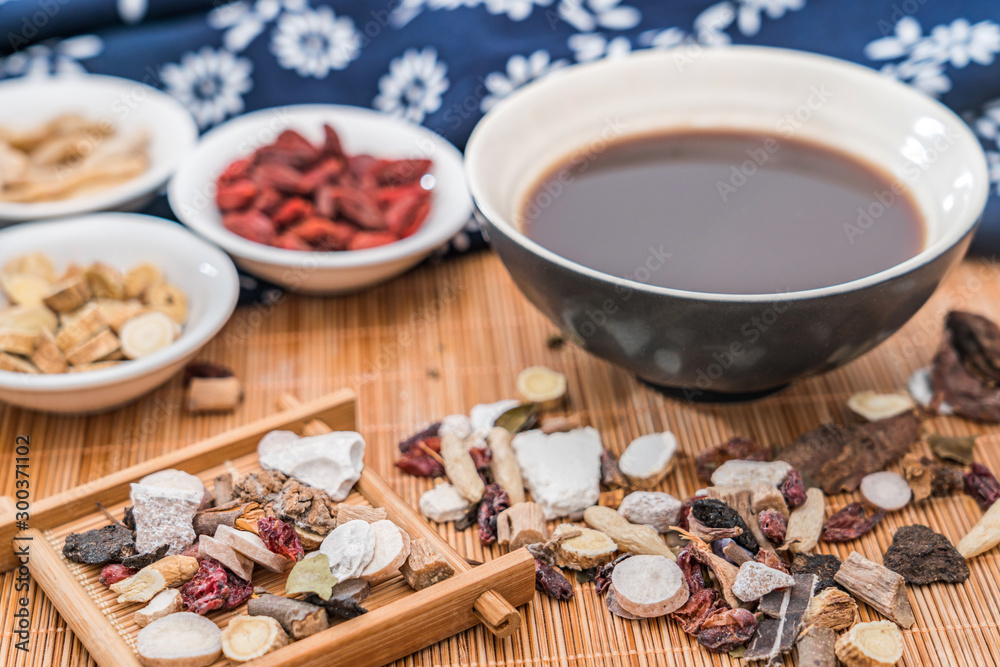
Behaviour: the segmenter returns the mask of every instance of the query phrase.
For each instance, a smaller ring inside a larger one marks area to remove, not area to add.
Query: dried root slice
[[[158,593],[145,607],[134,612],[133,619],[139,627],[145,627],[156,620],[183,610],[183,602],[179,589],[169,588]]]
[[[896,511],[908,505],[912,496],[912,491],[909,485],[903,477],[897,473],[889,471],[882,471],[869,474],[860,481],[860,491],[865,500],[873,506],[889,511]]]
[[[43,300],[49,289],[49,283],[46,279],[29,273],[21,274],[0,274],[0,287],[10,302],[17,305],[32,306],[42,305]]]
[[[553,549],[556,560],[556,565],[576,570],[583,570],[604,565],[612,560],[617,552],[617,546],[613,540],[605,534],[599,531],[570,524],[560,524],[554,531],[552,535],[553,540],[567,534],[581,533],[577,536],[559,541]]]
[[[82,274],[74,274],[48,286],[47,291],[43,299],[44,304],[53,310],[60,313],[66,313],[76,310],[92,297],[88,282]]]
[[[240,578],[249,582],[252,578],[254,563],[250,559],[238,553],[231,547],[207,535],[199,535],[198,552],[199,558],[211,558],[218,561]]]
[[[673,469],[678,443],[674,433],[668,432],[649,434],[633,440],[618,459],[619,468],[633,486],[642,489],[649,489],[655,487]]]
[[[519,395],[526,401],[547,407],[556,405],[566,392],[567,386],[566,376],[543,366],[527,367],[519,373],[516,382],[516,389]]]
[[[588,526],[604,533],[613,540],[621,552],[626,553],[653,555],[660,555],[675,561],[677,557],[667,546],[655,529],[647,525],[636,525],[631,523],[615,510],[608,507],[598,506],[593,506],[584,510],[584,520]]]
[[[794,553],[808,553],[817,546],[824,522],[825,510],[825,497],[821,489],[811,488],[806,491],[806,502],[791,512],[786,533],[785,543],[781,546]]]
[[[665,615],[683,606],[689,597],[689,589],[682,572],[675,562],[661,556],[639,555],[624,560],[617,565],[612,573],[611,580],[617,604],[628,613],[641,618],[651,618]]]
[[[131,319],[148,311],[149,309],[137,300],[132,299],[123,301],[108,299],[96,299],[92,302],[98,310],[105,321],[116,333],[119,332],[126,322]]]
[[[85,270],[85,276],[92,293],[93,297],[120,300],[125,299],[125,279],[119,271],[101,262],[96,262]]]
[[[58,345],[54,336],[48,330],[42,329],[39,333],[39,340],[31,359],[32,363],[43,373],[52,374],[65,372],[68,364],[63,352]]]
[[[178,286],[166,282],[148,287],[144,295],[144,303],[165,314],[178,324],[182,324],[187,320],[188,302],[186,295]]]
[[[811,600],[806,614],[803,620],[806,625],[825,627],[835,631],[841,631],[852,626],[858,614],[858,607],[852,596],[836,587],[829,587],[816,594]]]
[[[837,640],[835,648],[837,657],[848,667],[891,667],[901,659],[903,650],[902,635],[897,626],[888,620],[868,623],[859,623]]]
[[[239,553],[272,572],[279,573],[283,571],[288,559],[281,555],[270,551],[258,535],[248,531],[240,530],[221,524],[216,530],[215,539],[229,546]]]
[[[177,612],[154,621],[138,632],[136,640],[136,647],[140,662],[147,667],[208,667],[222,656],[222,632],[213,620],[190,612]]]
[[[145,567],[131,577],[110,586],[111,590],[119,594],[118,603],[135,602],[148,602],[155,595],[166,588],[181,584],[191,579],[200,567],[196,558],[179,555],[168,556]]]
[[[852,395],[847,402],[847,407],[856,414],[869,421],[876,421],[893,417],[913,409],[915,405],[914,401],[908,395],[901,393],[880,394],[873,391],[866,391]]]
[[[0,328],[0,351],[28,356],[32,355],[36,348],[40,339],[40,335],[38,331],[25,330],[21,329]]]
[[[51,259],[45,254],[41,252],[35,252],[15,257],[4,265],[2,272],[5,274],[30,274],[38,276],[49,282],[56,280],[55,268]]]
[[[969,532],[960,541],[955,547],[964,558],[969,559],[987,551],[1000,544],[1000,501],[993,504]]]
[[[119,349],[119,339],[107,328],[92,337],[67,350],[65,354],[67,361],[74,365],[88,364],[105,358],[112,354]]]
[[[485,491],[485,486],[479,475],[473,460],[462,440],[452,433],[446,433],[441,440],[441,455],[443,459],[446,473],[451,483],[462,497],[472,503],[480,502]]]
[[[222,378],[193,378],[188,388],[187,395],[187,408],[189,412],[196,413],[231,411],[235,409],[242,399],[243,393],[242,385],[239,379],[233,376]]]
[[[44,306],[14,306],[3,311],[0,315],[0,327],[34,331],[46,330],[54,334],[59,324],[57,315],[51,310]]]
[[[245,662],[256,659],[289,643],[289,638],[279,622],[270,616],[259,616],[239,615],[232,618],[221,634],[222,653],[232,662]]]
[[[508,494],[512,506],[525,502],[524,484],[519,465],[511,445],[512,435],[506,428],[494,427],[489,434],[487,440],[492,452],[491,469],[494,479]]]
[[[0,370],[32,374],[38,374],[39,370],[31,363],[19,357],[4,352],[0,352]]]
[[[374,585],[391,578],[407,560],[410,550],[410,536],[389,520],[381,520],[370,524],[375,540],[375,546],[372,557],[360,574],[360,578]]]
[[[126,298],[133,299],[142,298],[147,290],[151,287],[165,282],[164,276],[158,266],[150,263],[145,263],[134,267],[127,272],[124,277]]]
[[[337,526],[323,541],[319,549],[329,560],[334,577],[339,581],[358,578],[371,561],[375,553],[376,537],[371,525],[361,520],[354,520]]]
[[[93,303],[89,303],[72,313],[64,314],[61,318],[61,327],[56,337],[56,342],[63,351],[67,350],[86,340],[107,327],[108,325],[99,308]]]
[[[497,518],[497,537],[499,545],[512,551],[527,545],[546,541],[547,533],[543,509],[534,502],[523,502],[514,505],[500,513]]]
[[[401,573],[409,585],[416,590],[421,590],[446,579],[454,575],[454,570],[441,553],[426,538],[419,538],[411,541],[410,554],[406,562],[400,568]]]
[[[174,340],[176,328],[173,320],[162,312],[150,312],[129,319],[121,328],[120,332],[121,348],[126,357],[130,359],[137,359],[151,354],[168,346]]]
[[[352,505],[345,503],[341,503],[337,505],[336,516],[338,523],[346,523],[353,520],[363,520],[371,524],[384,520],[388,517],[385,509],[380,507],[371,507],[360,505]]]

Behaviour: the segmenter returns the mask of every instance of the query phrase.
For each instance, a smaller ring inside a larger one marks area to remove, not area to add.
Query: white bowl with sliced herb
[[[0,311],[0,401],[25,408],[58,413],[89,413],[107,410],[129,402],[158,387],[181,369],[224,325],[235,308],[239,292],[236,269],[227,255],[175,223],[145,215],[107,212],[66,219],[23,224],[0,231],[0,282],[4,303]]]

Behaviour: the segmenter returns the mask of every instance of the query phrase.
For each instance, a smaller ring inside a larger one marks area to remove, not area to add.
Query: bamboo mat
[[[246,400],[233,415],[192,417],[184,412],[179,377],[133,405],[107,415],[85,418],[57,418],[5,407],[0,408],[0,494],[14,495],[13,448],[18,433],[32,436],[30,468],[33,498],[42,498],[273,412],[276,399],[287,391],[306,399],[346,386],[359,394],[359,429],[368,440],[368,462],[413,504],[431,482],[399,475],[393,466],[396,442],[422,424],[476,404],[511,397],[519,369],[543,363],[569,376],[569,413],[577,413],[601,432],[606,446],[619,453],[637,435],[667,429],[676,432],[684,458],[661,488],[683,499],[698,487],[691,458],[700,450],[736,435],[748,435],[777,447],[825,421],[850,420],[844,404],[849,394],[866,389],[887,391],[902,388],[911,371],[928,363],[939,339],[944,312],[960,307],[1000,318],[1000,267],[972,262],[962,265],[913,321],[875,351],[836,372],[798,384],[783,393],[752,404],[720,407],[694,406],[663,397],[640,385],[629,375],[569,345],[557,349],[546,344],[554,329],[521,297],[494,255],[484,253],[417,270],[363,295],[330,299],[292,297],[271,305],[243,308],[200,356],[232,367],[246,385]],[[590,584],[576,586],[575,599],[560,604],[539,596],[524,609],[526,623],[515,637],[499,642],[478,627],[398,662],[405,666],[588,665],[733,665],[746,663],[706,652],[665,619],[631,622],[611,617]],[[910,587],[917,624],[904,634],[904,665],[1000,666],[1000,549],[971,561],[972,576],[965,584]],[[31,586],[31,637],[28,655],[14,649],[11,614],[17,598],[12,574],[0,576],[0,665],[94,665],[42,593]],[[982,514],[971,498],[959,495],[889,515],[872,533],[846,545],[820,545],[844,558],[853,548],[878,561],[899,526],[922,522],[956,542]],[[457,534],[449,524],[440,530],[467,557],[483,561],[497,554],[480,546],[473,530]],[[929,429],[953,435],[1000,431],[956,418],[938,418],[927,423]],[[1000,451],[978,449],[975,457],[1000,473]],[[828,514],[856,498],[846,495],[829,499]],[[877,614],[862,606],[862,620],[878,619]]]

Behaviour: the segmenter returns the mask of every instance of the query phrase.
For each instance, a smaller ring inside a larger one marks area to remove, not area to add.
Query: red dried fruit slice
[[[286,232],[276,237],[272,245],[279,248],[290,250],[305,251],[309,251],[313,249],[306,241],[292,232]]]
[[[255,154],[255,161],[258,165],[273,164],[292,167],[298,169],[305,169],[314,164],[319,157],[318,151],[312,147],[307,148],[273,145],[269,145],[259,148]]]
[[[371,155],[361,154],[349,158],[348,161],[349,172],[354,176],[358,187],[365,189],[373,189],[377,187],[377,183],[374,176],[374,170],[378,165],[380,161]]]
[[[309,191],[314,191],[326,183],[334,183],[337,179],[344,171],[346,166],[342,158],[328,158],[311,169],[303,175],[303,187],[308,188]]]
[[[323,156],[328,157],[343,157],[345,154],[338,134],[334,128],[327,124],[324,124],[324,138],[321,150]]]
[[[252,158],[242,158],[234,161],[226,167],[217,179],[217,183],[220,187],[241,179],[248,177],[250,172],[250,167],[252,164]]]
[[[384,215],[387,230],[392,232],[399,237],[409,228],[414,216],[422,205],[425,198],[418,193],[414,192],[393,200],[386,209]]]
[[[428,196],[421,204],[413,214],[409,223],[402,233],[400,238],[406,238],[412,235],[422,227],[430,212],[431,202]]]
[[[418,182],[402,185],[380,187],[372,193],[373,197],[384,209],[400,198],[407,198],[415,194],[424,195],[430,195],[429,191],[425,190]]]
[[[314,199],[316,211],[320,216],[330,219],[335,219],[337,212],[337,208],[335,198],[337,186],[331,185],[328,185],[317,188]]]
[[[284,147],[316,150],[312,143],[297,131],[292,129],[286,129],[280,133],[272,145]]]
[[[294,224],[305,218],[312,216],[314,213],[314,206],[308,200],[296,197],[285,201],[277,210],[272,217],[273,224],[280,228],[286,227]]]
[[[298,535],[290,525],[274,517],[263,517],[257,523],[258,533],[268,550],[297,562],[304,558],[305,552]]]
[[[390,232],[382,232],[378,231],[374,232],[359,231],[354,234],[353,238],[348,242],[348,250],[357,250],[382,246],[399,240],[395,235]]]
[[[356,231],[348,225],[317,217],[309,217],[291,228],[290,232],[296,235],[315,249],[328,250],[341,250],[346,248]]]
[[[216,194],[216,203],[219,209],[224,212],[235,210],[242,209],[250,205],[254,200],[258,193],[258,188],[250,179],[243,179],[218,187]]]
[[[285,198],[281,193],[272,188],[263,188],[258,195],[251,207],[254,210],[259,211],[269,216],[274,214],[280,205],[284,202]]]
[[[275,236],[274,226],[268,217],[256,210],[243,213],[230,213],[223,216],[223,225],[230,231],[246,239],[260,243],[269,244],[274,240]]]
[[[271,187],[279,191],[296,194],[303,194],[310,192],[303,182],[303,174],[290,166],[272,163],[258,164],[253,171],[253,179],[263,187]]]
[[[335,202],[339,215],[353,222],[364,229],[375,230],[381,230],[386,228],[386,221],[379,208],[372,198],[360,190],[341,187],[335,192]]]
[[[373,173],[377,183],[381,185],[395,185],[416,182],[433,168],[431,160],[425,159],[400,159],[402,160],[382,161],[374,168]]]

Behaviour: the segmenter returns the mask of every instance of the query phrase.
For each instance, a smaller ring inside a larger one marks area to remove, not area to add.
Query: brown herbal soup
[[[748,294],[804,290],[839,284],[877,273],[915,256],[924,247],[925,225],[916,203],[902,184],[873,165],[836,150],[809,142],[742,131],[693,131],[635,137],[610,144],[601,152],[580,151],[556,166],[530,191],[521,208],[522,231],[530,238],[563,257],[601,272],[657,286],[701,292]]]

